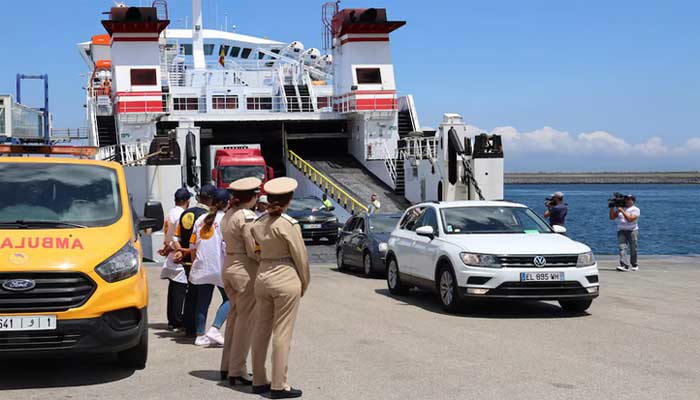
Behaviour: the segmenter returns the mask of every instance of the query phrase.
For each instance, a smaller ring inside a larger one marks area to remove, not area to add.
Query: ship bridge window
[[[272,97],[249,97],[245,100],[247,100],[247,110],[272,110]]]
[[[173,98],[173,109],[176,111],[197,111],[199,108],[199,98],[195,97],[190,97],[186,98]]]
[[[212,98],[212,108],[216,110],[231,110],[238,109],[238,96],[234,95],[213,95]]]
[[[241,57],[242,58],[247,59],[250,55],[252,51],[253,50],[249,48],[245,48],[242,50]]]
[[[264,58],[265,54],[261,52],[258,52],[258,59],[261,60]]]
[[[152,86],[157,84],[157,78],[156,69],[130,69],[131,86]]]
[[[192,44],[181,44],[180,47],[180,52],[186,56],[190,56],[193,55],[193,48]]]
[[[278,49],[272,49],[271,52],[275,54],[280,54],[280,51],[282,50]]]
[[[356,68],[357,84],[381,84],[382,82],[380,68]]]
[[[231,49],[230,56],[236,58],[239,56],[241,49],[240,47],[234,46]]]
[[[215,45],[213,44],[204,44],[204,51],[205,55],[212,55],[214,51]]]

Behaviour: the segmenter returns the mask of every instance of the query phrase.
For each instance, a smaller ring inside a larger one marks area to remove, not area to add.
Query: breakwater
[[[570,173],[547,173],[543,172],[523,173],[506,173],[504,178],[506,184],[700,184],[700,171],[690,171],[688,172],[592,172]]]

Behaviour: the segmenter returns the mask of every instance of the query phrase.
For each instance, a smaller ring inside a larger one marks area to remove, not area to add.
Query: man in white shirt
[[[189,207],[189,202],[192,194],[185,188],[180,188],[175,193],[175,202],[176,206],[169,212],[166,218],[164,228],[164,245],[159,254],[167,257],[163,265],[160,278],[169,280],[167,303],[167,307],[168,329],[171,330],[183,326],[183,312],[184,302],[187,294],[188,280],[182,264],[174,261],[175,252],[171,245],[182,213]]]
[[[369,214],[373,214],[378,212],[381,206],[381,202],[377,199],[377,195],[376,194],[372,194],[370,198],[370,202],[368,206],[368,212]]]
[[[639,270],[637,256],[638,234],[638,221],[640,214],[640,209],[635,206],[635,197],[628,194],[625,198],[625,207],[614,207],[610,208],[609,216],[611,220],[616,220],[618,225],[617,237],[618,241],[620,260],[620,264],[617,268],[617,270],[625,272],[630,270],[635,271]],[[629,260],[626,252],[629,247]]]

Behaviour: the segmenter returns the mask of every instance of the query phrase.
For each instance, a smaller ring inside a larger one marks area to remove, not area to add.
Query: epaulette
[[[253,211],[246,209],[244,211],[245,222],[252,222],[256,220],[257,216]]]
[[[293,218],[292,217],[288,215],[283,213],[281,216],[283,218],[292,224],[292,225],[297,224],[298,224],[298,221]]]

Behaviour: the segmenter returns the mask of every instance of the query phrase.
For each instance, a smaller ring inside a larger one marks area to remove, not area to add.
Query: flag
[[[223,46],[220,47],[219,60],[219,64],[223,67],[225,67],[225,58],[226,54],[225,47]]]

